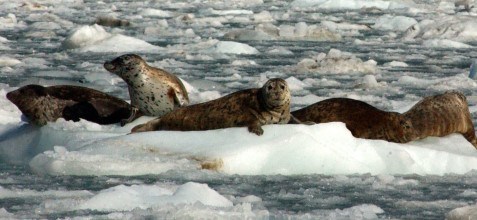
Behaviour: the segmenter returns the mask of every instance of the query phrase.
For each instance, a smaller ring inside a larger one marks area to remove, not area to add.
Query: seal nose
[[[103,66],[104,66],[105,69],[111,72],[112,71],[114,71],[114,64],[113,66],[112,62],[108,61],[106,61]]]

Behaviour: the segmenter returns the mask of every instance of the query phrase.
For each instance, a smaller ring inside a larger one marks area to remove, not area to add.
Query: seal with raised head
[[[46,87],[39,85],[27,85],[6,94],[7,99],[14,103],[27,118],[33,123],[37,125],[44,125],[48,122],[53,122],[60,118],[67,120],[79,121],[80,118],[100,124],[110,124],[117,123],[124,119],[129,118],[132,112],[131,107],[128,103],[123,100],[102,92],[90,88],[68,85],[61,85]]]
[[[346,98],[331,98],[313,104],[301,109],[290,113],[300,121],[311,121],[316,123],[339,122],[343,122],[350,131],[354,137],[369,139],[380,139],[398,143],[405,143],[411,141],[415,135],[411,121],[403,117],[400,113],[384,111],[374,107],[362,101]]]
[[[183,84],[179,78],[172,74],[164,70],[150,66],[139,56],[135,54],[126,54],[116,58],[111,61],[104,62],[104,68],[108,71],[122,78],[127,83],[132,106],[144,115],[151,116],[161,116],[175,109],[189,104],[189,99],[188,94]],[[138,117],[133,114],[130,118],[123,122],[123,124],[132,121]]]
[[[132,129],[132,132],[138,132],[160,130],[179,130],[183,131],[200,130],[208,130],[232,127],[248,127],[248,130],[258,135],[262,135],[264,131],[261,126],[268,124],[285,124],[289,122],[290,118],[290,90],[285,80],[278,78],[268,80],[261,88],[247,89],[232,93],[218,99],[203,103],[183,107],[173,111],[161,117],[137,126]]]
[[[416,136],[412,139],[421,139],[430,136],[442,137],[454,133],[461,133],[473,146],[477,148],[477,140],[471,116],[468,108],[468,104],[465,95],[457,91],[448,91],[442,94],[426,97],[417,103],[409,110],[402,115],[412,122]]]

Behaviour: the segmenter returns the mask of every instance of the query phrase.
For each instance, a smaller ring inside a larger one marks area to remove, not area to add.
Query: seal
[[[113,60],[104,63],[104,68],[108,71],[122,78],[127,83],[132,106],[144,115],[151,116],[161,116],[175,109],[189,104],[189,99],[188,94],[183,84],[179,78],[172,74],[164,70],[150,66],[139,56],[135,54],[126,54],[118,57]],[[133,113],[127,120],[123,121],[123,125],[132,121],[138,117]]]
[[[477,140],[471,116],[468,108],[468,104],[465,95],[457,91],[448,91],[443,94],[439,94],[434,96],[429,96],[424,98],[402,115],[411,121],[415,131],[416,131],[414,139],[421,139],[430,136],[442,137],[454,133],[461,133],[473,146],[477,148]]]
[[[100,124],[112,124],[120,122],[122,119],[129,118],[132,113],[131,106],[123,100],[99,91],[90,88],[70,85],[61,85],[46,87],[31,84],[7,93],[6,97],[19,108],[22,113],[34,124],[41,126],[49,122],[53,122],[62,117],[66,120],[79,121],[80,118]]]
[[[137,126],[132,129],[132,132],[139,132],[159,130],[176,130],[185,131],[218,129],[232,127],[248,127],[249,131],[258,135],[262,135],[264,131],[261,126],[268,124],[284,124],[288,123],[291,117],[290,112],[290,90],[285,80],[278,78],[268,80],[261,88],[248,89],[235,92],[215,100],[207,102],[183,107],[175,110],[161,117]]]
[[[415,137],[412,122],[401,115],[401,113],[384,111],[374,107],[362,101],[346,98],[331,98],[313,104],[304,108],[291,112],[292,115],[301,121],[311,121],[316,123],[339,122],[343,122],[354,137],[369,139],[380,139],[392,142],[401,143],[405,143],[410,141]]]

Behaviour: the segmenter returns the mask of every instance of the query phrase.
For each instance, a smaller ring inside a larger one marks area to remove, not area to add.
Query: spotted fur
[[[121,120],[129,117],[131,113],[131,106],[123,100],[96,90],[84,87],[76,86],[64,85],[45,87],[38,85],[28,85],[7,93],[6,97],[17,106],[24,115],[33,123],[37,125],[44,125],[48,122],[53,122],[60,118],[67,120],[79,121],[80,118],[101,124],[111,124],[120,122]]]
[[[259,135],[263,134],[262,125],[271,124],[286,124],[290,119],[290,92],[287,83],[282,79],[275,78],[266,82],[262,88],[258,89],[249,89],[236,92],[212,101],[184,107],[180,108],[161,117],[133,128],[131,132],[138,132],[158,130],[179,130],[183,131],[198,130],[206,130],[233,127],[248,127],[249,131]]]
[[[188,94],[181,80],[174,75],[164,70],[150,66],[139,56],[135,54],[127,54],[118,57],[111,61],[104,63],[104,68],[110,72],[119,76],[127,83],[132,106],[136,107],[141,112],[145,115],[152,116],[161,116],[175,109],[189,104],[189,99]],[[132,117],[127,123],[135,119]]]
[[[440,137],[448,135],[452,133],[461,133],[473,146],[477,148],[477,141],[471,116],[468,108],[468,104],[465,96],[461,93],[457,91],[449,91],[442,94],[426,97],[415,105],[409,110],[402,115],[411,121],[416,131],[416,135],[412,139],[421,139],[430,136],[435,136]]]
[[[316,123],[339,122],[343,122],[355,137],[369,139],[380,139],[392,142],[402,143],[409,142],[415,136],[411,121],[406,119],[400,114],[396,112],[389,112],[378,109],[364,102],[357,100],[345,98],[330,98],[290,113],[300,121],[311,121]]]

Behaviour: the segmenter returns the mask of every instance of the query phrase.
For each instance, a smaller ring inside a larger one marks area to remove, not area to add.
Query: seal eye
[[[268,87],[268,90],[272,90],[273,88],[272,84],[271,86],[270,84]]]
[[[283,90],[285,90],[285,86],[283,85],[282,85],[279,87]]]

